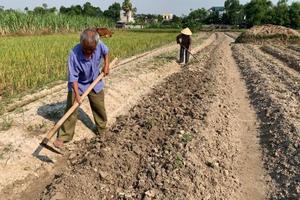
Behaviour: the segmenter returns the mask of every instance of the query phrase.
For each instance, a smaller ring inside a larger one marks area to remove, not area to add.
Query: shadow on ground
[[[63,117],[66,105],[66,101],[57,103],[53,104],[50,104],[44,105],[38,108],[37,113],[39,115],[43,117],[56,123],[57,122]],[[88,115],[80,108],[78,110],[78,119],[81,120],[84,125],[95,133],[96,129],[96,127],[94,123]]]

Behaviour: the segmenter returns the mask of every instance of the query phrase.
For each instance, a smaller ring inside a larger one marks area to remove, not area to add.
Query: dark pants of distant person
[[[103,90],[98,93],[91,91],[88,95],[89,100],[93,115],[96,125],[97,130],[96,132],[101,135],[104,131],[106,127],[107,119],[104,100],[104,92]],[[64,142],[68,142],[72,140],[74,135],[76,122],[78,117],[78,107],[74,112],[64,123],[58,133],[57,138],[62,141]],[[66,112],[72,107],[75,97],[73,92],[68,92],[67,100],[67,104],[65,112]]]
[[[181,46],[180,51],[180,63],[186,63],[184,64],[188,63],[189,59],[189,54],[187,50],[185,48]]]

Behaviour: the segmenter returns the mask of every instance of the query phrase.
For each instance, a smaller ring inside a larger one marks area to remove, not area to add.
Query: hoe
[[[42,141],[37,148],[32,154],[33,156],[38,157],[42,149],[45,148],[55,153],[63,155],[62,154],[62,153],[54,148],[48,145],[48,143],[62,125],[68,118],[80,105],[75,101],[73,105],[64,115],[55,125],[47,134],[45,138]],[[104,75],[103,71],[92,83],[88,88],[83,94],[81,97],[82,101],[84,99],[95,86],[99,81],[103,79]],[[110,64],[111,68],[114,66],[117,60],[117,58],[115,58]]]
[[[191,55],[199,62],[201,61],[193,54],[185,47],[181,45],[180,46],[182,47]]]

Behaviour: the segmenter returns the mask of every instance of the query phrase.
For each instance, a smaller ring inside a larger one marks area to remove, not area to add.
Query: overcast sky
[[[190,11],[190,9],[197,9],[202,7],[207,8],[214,6],[223,6],[225,0],[131,0],[133,6],[137,8],[137,13],[151,14],[155,14],[172,13],[180,16],[184,14],[188,14]],[[62,0],[64,1],[58,0],[0,0],[0,6],[4,6],[6,9],[10,8],[24,10],[25,7],[29,7],[29,9],[33,9],[34,7],[42,5],[43,3],[47,3],[48,7],[52,7],[54,6],[58,8],[62,6],[78,5],[82,5],[88,1],[82,0]],[[107,10],[108,6],[115,2],[123,3],[123,0],[88,0],[93,5],[101,8],[101,10]],[[243,4],[250,0],[239,0]],[[289,4],[294,1],[300,1],[298,0],[289,0]],[[277,3],[277,0],[272,0],[273,3]]]

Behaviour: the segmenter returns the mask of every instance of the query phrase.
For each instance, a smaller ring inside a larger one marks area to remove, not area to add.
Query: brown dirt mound
[[[281,26],[274,25],[268,24],[267,25],[259,26],[255,26],[248,30],[247,33],[249,34],[265,36],[280,34],[283,34],[287,36],[295,36],[299,37],[300,35],[300,33],[295,30]]]
[[[238,37],[236,41],[242,43],[255,43],[259,42],[260,43],[265,40],[275,40],[287,42],[288,41],[299,41],[300,39],[300,34],[298,31],[282,26],[267,24],[268,25],[256,26],[255,26],[245,32]]]

